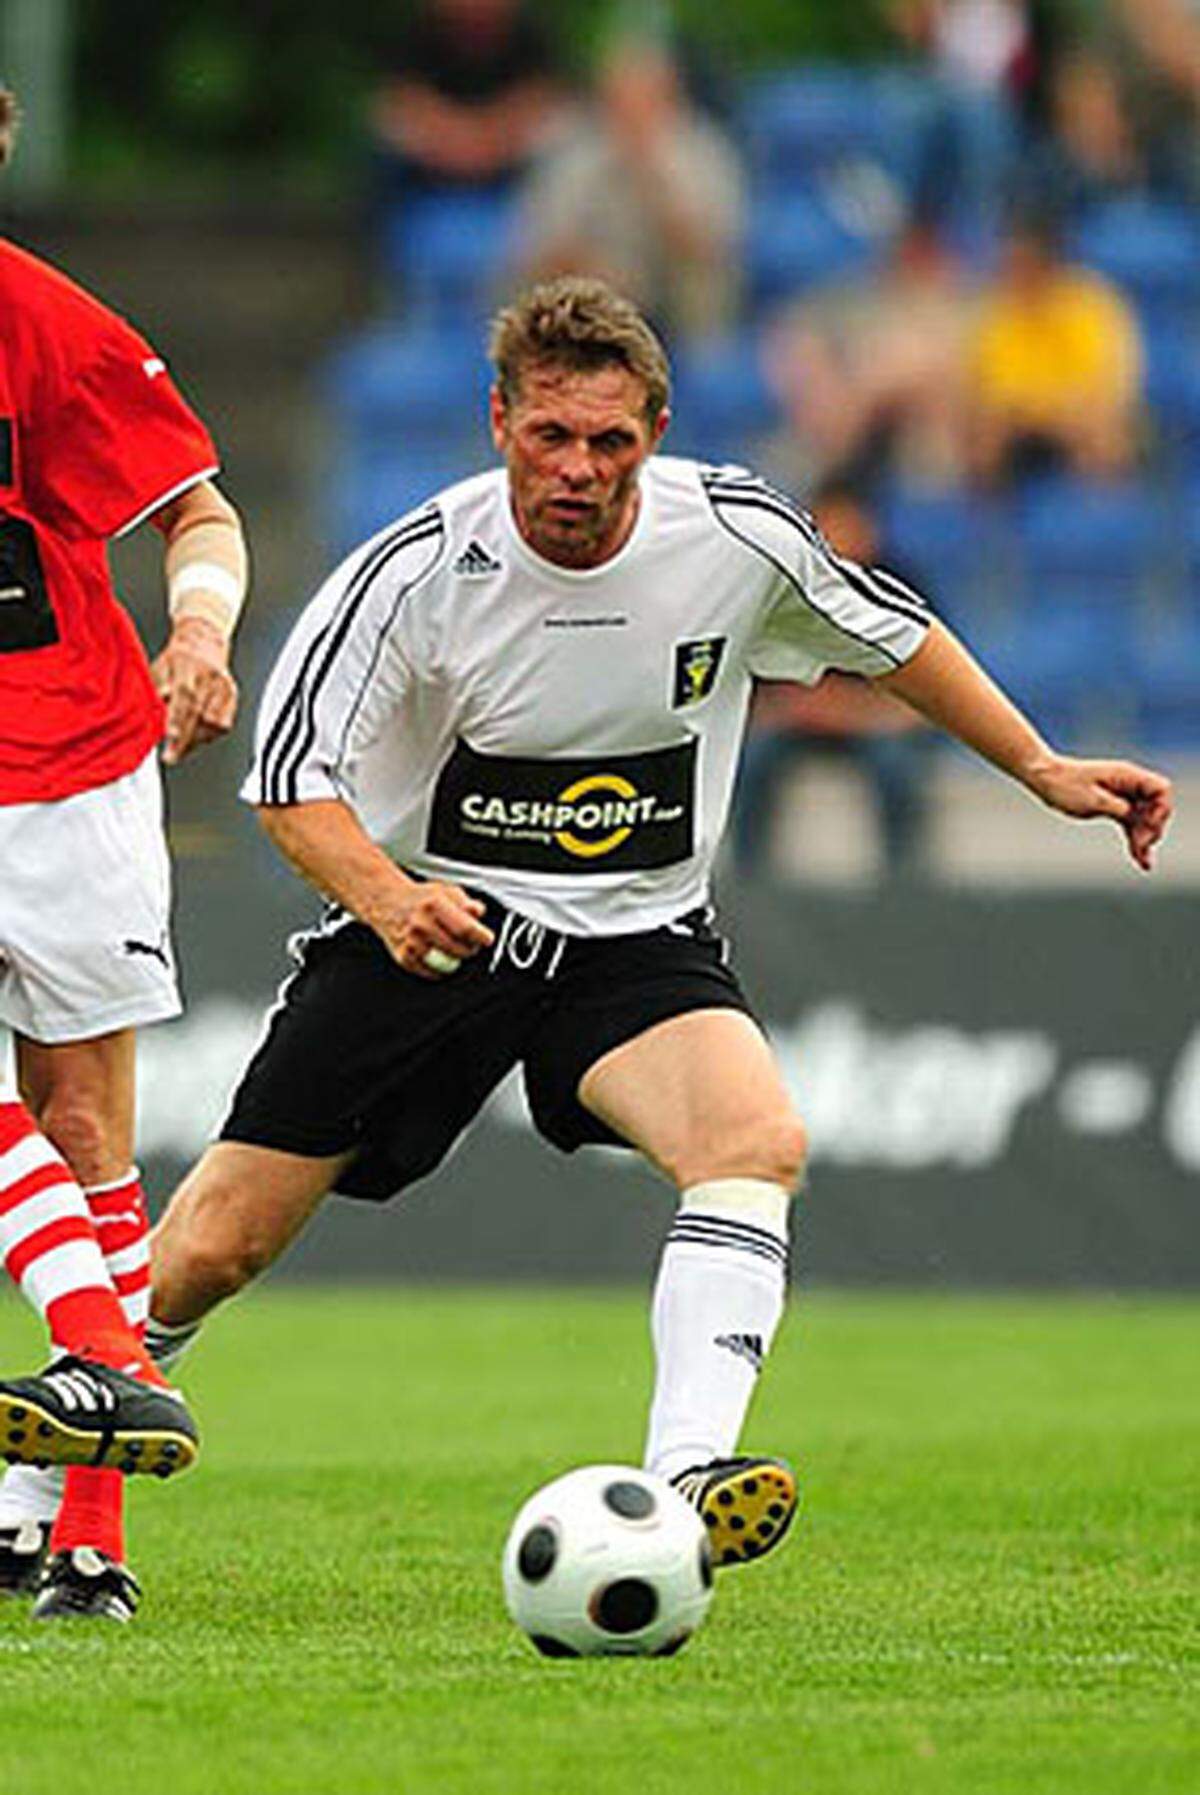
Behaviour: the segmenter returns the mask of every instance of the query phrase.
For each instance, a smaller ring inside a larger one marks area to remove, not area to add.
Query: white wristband
[[[213,627],[227,640],[232,636],[247,588],[246,552],[239,521],[233,516],[227,518],[207,518],[186,527],[167,543],[165,562],[168,609],[172,622],[198,618]]]
[[[227,569],[213,562],[196,561],[185,565],[171,579],[169,591],[169,603],[173,615],[180,599],[197,590],[215,595],[232,607],[241,603],[243,582]]]
[[[168,610],[174,622],[193,617],[211,623],[227,638],[231,636],[240,611],[244,584],[227,569],[211,562],[193,562],[182,567],[171,580],[168,590]]]

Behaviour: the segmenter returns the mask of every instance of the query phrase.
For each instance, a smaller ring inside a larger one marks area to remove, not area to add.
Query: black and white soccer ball
[[[708,1536],[698,1513],[669,1483],[644,1471],[621,1465],[592,1465],[570,1471],[537,1491],[521,1508],[510,1531],[503,1555],[502,1573],[508,1613],[543,1655],[553,1657],[608,1655],[669,1655],[679,1650],[701,1623],[711,1602],[713,1575]]]

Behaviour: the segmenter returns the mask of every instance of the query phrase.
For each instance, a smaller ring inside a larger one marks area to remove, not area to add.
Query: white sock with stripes
[[[645,1456],[646,1468],[668,1479],[693,1466],[734,1453],[760,1369],[771,1344],[783,1310],[786,1289],[788,1192],[772,1181],[722,1178],[685,1189],[664,1249],[652,1305],[652,1325],[657,1371]]]
[[[175,1325],[159,1322],[151,1314],[146,1323],[144,1339],[147,1351],[157,1366],[164,1372],[171,1370],[189,1349],[198,1336],[202,1323],[198,1322]]]

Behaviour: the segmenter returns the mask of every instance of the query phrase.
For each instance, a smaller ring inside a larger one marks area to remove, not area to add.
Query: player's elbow
[[[259,805],[254,807],[257,821],[276,851],[290,864],[301,864],[306,840],[305,818],[300,814],[305,807],[301,805]]]
[[[253,807],[257,820],[271,842],[285,857],[305,863],[309,855],[323,846],[343,822],[345,807],[340,800],[316,798],[285,804],[257,803]]]
[[[261,804],[255,804],[252,808],[257,821],[266,834],[273,839],[275,832],[281,825],[281,820],[292,807],[288,806]]]
[[[241,517],[236,507],[219,489],[212,480],[206,479],[197,482],[171,500],[154,515],[152,521],[170,543],[200,524],[216,524],[231,528],[240,536],[244,534]]]

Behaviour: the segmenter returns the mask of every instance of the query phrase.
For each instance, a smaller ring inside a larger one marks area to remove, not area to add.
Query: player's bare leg
[[[680,1193],[680,1208],[664,1249],[651,1315],[658,1369],[645,1456],[648,1468],[675,1481],[704,1514],[719,1565],[743,1562],[778,1545],[794,1514],[798,1491],[791,1468],[777,1459],[735,1457],[737,1442],[756,1382],[783,1310],[786,1287],[788,1210],[804,1162],[805,1136],[766,1042],[752,1019],[735,1010],[696,1011],[659,1024],[595,1062],[580,1083],[579,1099],[672,1180]]]
[[[49,1044],[18,1036],[16,1042],[17,1073],[22,1094],[41,1127],[62,1154],[84,1188],[113,1181],[128,1171],[133,1157],[135,1117],[136,1033],[130,1028],[82,1040]]]
[[[152,1237],[152,1332],[175,1333],[182,1345],[213,1306],[235,1293],[269,1266],[297,1235],[350,1159],[349,1155],[315,1158],[224,1140],[211,1146],[174,1194]]]

